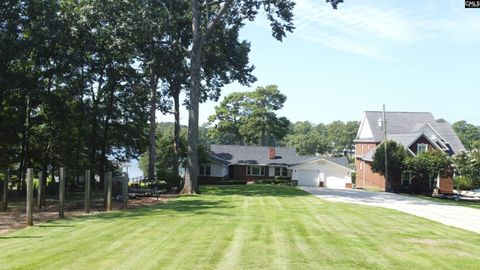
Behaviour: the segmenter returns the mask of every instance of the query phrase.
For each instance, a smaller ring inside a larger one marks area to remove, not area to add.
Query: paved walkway
[[[309,187],[299,187],[302,189],[323,199],[335,201],[383,207],[400,211],[432,220],[451,226],[475,232],[480,234],[480,210],[472,208],[460,206],[454,206],[402,195],[383,192],[372,192],[360,190],[356,190],[344,189],[346,190]]]

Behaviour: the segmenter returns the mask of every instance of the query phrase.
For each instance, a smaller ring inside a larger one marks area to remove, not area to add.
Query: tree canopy
[[[457,175],[462,176],[462,179],[454,179],[456,182],[461,183],[463,188],[467,189],[480,188],[480,151],[475,149],[474,150],[465,152],[461,152],[457,154],[452,157],[455,171]]]
[[[389,140],[387,142],[387,166],[385,166],[385,142],[381,143],[376,149],[374,155],[372,163],[372,171],[381,175],[385,176],[387,172],[388,174],[387,184],[391,185],[390,179],[398,179],[400,176],[400,174],[404,167],[404,162],[407,157],[407,151],[402,145],[398,144],[395,141]],[[387,185],[387,189],[391,188]]]
[[[269,85],[265,87],[258,87],[255,91],[249,92],[235,92],[228,95],[219,105],[215,107],[215,114],[209,117],[209,122],[216,127],[209,130],[209,136],[212,140],[225,141],[235,144],[275,145],[287,134],[290,123],[288,119],[284,117],[278,117],[275,112],[280,110],[286,100],[286,96],[281,93],[276,85]]]
[[[452,127],[467,150],[478,149],[480,149],[480,127],[474,125],[469,123],[467,123],[467,121],[462,120],[456,122],[452,124]]]
[[[183,102],[189,110],[189,130],[187,134],[187,193],[197,186],[189,180],[196,181],[198,158],[198,103],[208,99],[218,100],[222,86],[235,81],[247,86],[256,80],[252,73],[254,68],[249,59],[250,43],[239,38],[239,32],[246,22],[253,20],[261,12],[269,20],[274,38],[281,40],[293,29],[293,0],[217,1],[171,1],[143,0],[121,1],[91,0],[33,1],[5,0],[0,5],[0,131],[0,169],[12,168],[18,182],[22,182],[27,166],[54,173],[58,167],[65,167],[73,175],[83,175],[83,170],[90,169],[103,180],[105,171],[112,169],[115,163],[138,157],[150,148],[150,163],[167,145],[164,135],[157,152],[156,113],[158,109],[165,113],[173,110],[178,124],[180,106],[179,93],[185,91],[187,99]],[[282,107],[286,97],[272,86],[259,89],[247,97],[251,101],[245,123],[239,132],[244,143],[278,144],[287,134],[290,123],[285,117],[277,117],[275,113]],[[180,128],[176,128],[172,140],[176,162],[181,155]],[[335,9],[342,0],[327,0]],[[148,177],[155,178],[153,165]],[[232,140],[239,140],[235,134]]]
[[[338,120],[327,124],[321,123],[315,126],[311,123],[307,121],[295,123],[291,125],[289,134],[283,139],[282,144],[296,149],[299,154],[305,155],[309,155],[330,153],[343,155],[345,151],[353,151],[354,147],[354,140],[359,127],[359,121],[353,121],[343,122]]]

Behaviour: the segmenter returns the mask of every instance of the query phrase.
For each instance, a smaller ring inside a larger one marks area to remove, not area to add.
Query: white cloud
[[[357,2],[350,0],[339,6],[339,10],[332,10],[329,5],[319,0],[298,0],[295,9],[295,22],[296,28],[294,36],[338,50],[387,61],[395,60],[395,50],[422,42],[429,41],[466,42],[480,42],[480,16],[476,13],[465,10],[460,1],[454,5],[447,1],[424,1],[420,3],[416,1],[401,5],[394,5],[381,1]]]

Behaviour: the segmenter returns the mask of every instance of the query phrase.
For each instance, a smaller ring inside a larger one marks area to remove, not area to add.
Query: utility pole
[[[391,191],[391,187],[390,182],[388,178],[388,163],[387,140],[387,124],[385,110],[385,104],[383,104],[383,123],[384,141],[384,148],[385,166],[385,181],[386,189],[389,193]]]

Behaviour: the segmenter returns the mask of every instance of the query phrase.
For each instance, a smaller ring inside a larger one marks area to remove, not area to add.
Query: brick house
[[[436,120],[430,112],[385,112],[387,135],[387,139],[392,140],[405,147],[410,155],[416,155],[422,152],[436,149],[451,155],[466,150],[449,123],[442,119]],[[386,182],[384,177],[379,174],[371,172],[371,164],[376,148],[384,140],[383,127],[383,113],[380,111],[366,111],[360,126],[355,140],[356,188],[372,189],[386,191]],[[428,183],[422,183],[419,187],[408,171],[404,172],[392,172],[391,176],[398,175],[392,179],[392,187],[394,192],[407,191],[415,187],[416,190],[423,192],[428,192],[437,187],[440,193],[453,193],[453,182],[451,178],[444,178],[436,176],[431,176]]]
[[[316,186],[322,185],[337,188],[343,188],[351,186],[351,169],[346,158],[339,158],[316,156],[298,156],[294,148],[282,147],[244,146],[237,145],[211,145],[209,151],[209,162],[201,165],[198,179],[200,184],[213,184],[228,180],[234,180],[247,182],[260,179],[272,179],[276,177],[297,180],[299,185]]]

